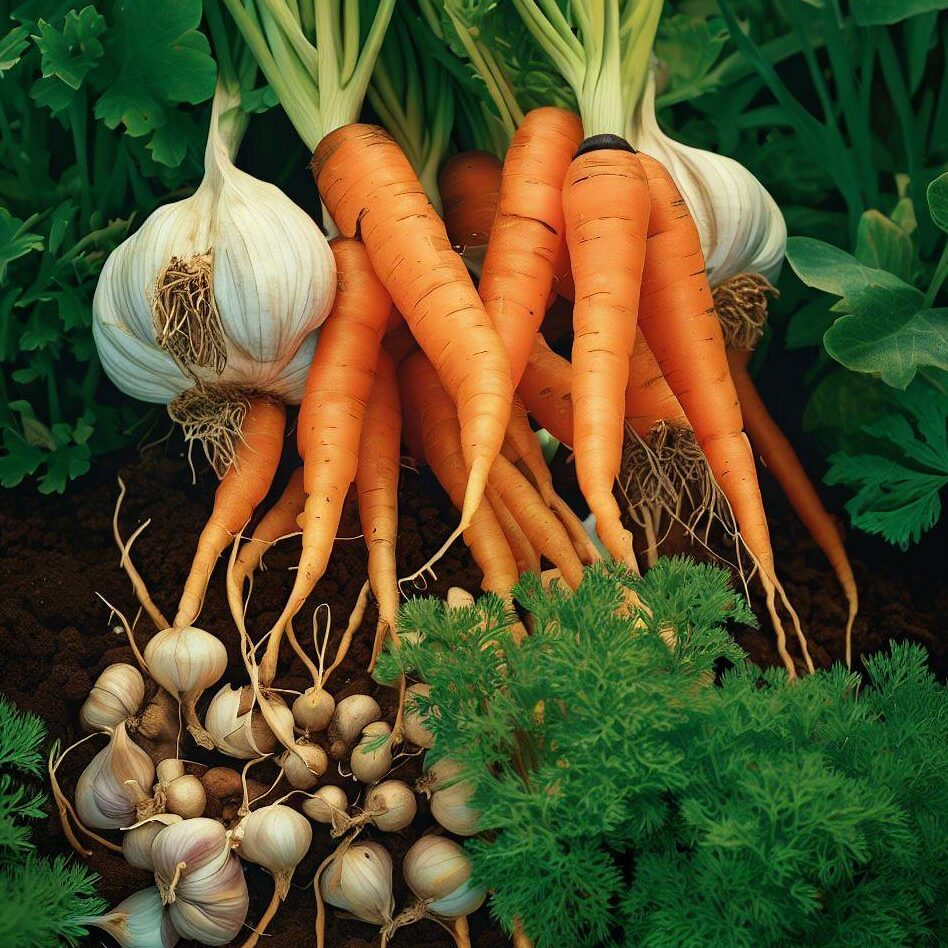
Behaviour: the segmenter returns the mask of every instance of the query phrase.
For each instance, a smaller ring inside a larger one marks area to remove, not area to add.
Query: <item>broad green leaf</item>
[[[855,430],[861,425],[869,423],[882,412],[891,409],[897,394],[873,378],[843,369],[837,369],[825,377],[814,390],[803,414],[804,431],[831,430],[840,438],[842,432]]]
[[[917,369],[930,366],[948,370],[948,309],[919,309],[910,313],[891,311],[880,308],[868,314],[842,316],[824,335],[824,344],[829,354],[843,365],[855,371],[878,374],[886,384],[903,390],[914,379]]]
[[[45,458],[46,466],[46,474],[40,478],[38,486],[39,492],[44,494],[55,493],[63,493],[69,481],[86,474],[90,467],[91,451],[88,444],[69,444],[58,448]]]
[[[27,229],[35,222],[37,215],[24,222],[14,217],[4,208],[0,206],[0,286],[4,282],[7,266],[13,261],[33,251],[41,251],[44,246],[43,236],[31,232]]]
[[[866,266],[887,271],[894,274],[906,282],[910,280],[912,273],[913,249],[910,238],[900,226],[876,210],[869,210],[863,214],[858,226],[855,257]]]
[[[78,12],[74,10],[67,14],[62,31],[43,20],[38,21],[37,27],[39,32],[33,39],[41,53],[41,68],[43,77],[56,77],[72,89],[78,89],[89,72],[96,66],[104,51],[99,38],[106,29],[105,19],[90,5]]]
[[[820,345],[826,331],[833,323],[837,317],[830,310],[824,297],[809,303],[794,313],[788,326],[784,343],[785,347],[790,350]]]
[[[948,232],[948,172],[944,172],[932,181],[927,190],[927,199],[931,216],[936,225],[943,231]]]
[[[853,0],[851,8],[856,23],[861,26],[887,25],[899,22],[912,16],[948,8],[948,0]]]
[[[47,455],[43,450],[28,443],[24,438],[11,428],[3,430],[3,453],[0,453],[0,486],[7,488],[17,486],[26,477],[33,475],[43,462]]]
[[[655,43],[655,54],[668,66],[672,86],[689,85],[699,82],[715,64],[728,40],[728,32],[723,26],[713,32],[706,20],[682,14],[676,14],[663,20],[660,33]]]
[[[143,136],[160,128],[167,123],[166,106],[178,103],[201,103],[212,96],[217,72],[207,39],[198,30],[202,9],[200,0],[163,0],[158,17],[154,4],[148,0],[118,0],[114,8],[114,19],[105,38],[106,53],[113,69],[108,89],[95,104],[95,115],[111,129],[123,124],[131,136]]]
[[[0,75],[17,64],[23,54],[29,46],[29,31],[26,27],[20,26],[10,30],[4,37],[0,38]]]
[[[891,214],[891,220],[897,224],[907,235],[911,236],[917,230],[917,222],[914,210],[914,205],[910,197],[902,196],[896,204]]]

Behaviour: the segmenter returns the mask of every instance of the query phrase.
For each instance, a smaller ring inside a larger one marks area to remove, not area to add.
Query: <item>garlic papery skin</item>
[[[78,924],[100,928],[111,936],[123,948],[173,948],[180,940],[180,936],[173,926],[171,918],[156,887],[152,886],[135,893],[126,899],[105,915],[93,918],[75,919]]]
[[[293,715],[296,726],[306,732],[320,732],[326,729],[332,719],[336,707],[334,697],[320,687],[313,687],[308,689],[295,700],[292,706]]]
[[[217,637],[201,629],[190,627],[172,628],[158,632],[147,644],[144,651],[144,660],[152,677],[165,689],[177,698],[184,708],[189,730],[200,746],[210,749],[213,745],[196,717],[195,704],[205,690],[220,679],[227,667],[227,654],[225,646]]]
[[[106,667],[98,677],[80,711],[80,722],[86,731],[109,731],[120,723],[133,717],[142,705],[145,694],[145,682],[138,669],[127,663],[115,663]]]
[[[154,804],[158,808],[186,819],[197,817],[203,815],[206,804],[206,792],[199,778],[185,773],[183,761],[175,759],[167,759],[160,762],[157,767],[157,776],[158,782],[155,788]]]
[[[121,391],[143,401],[167,404],[197,384],[271,395],[291,403],[300,402],[316,342],[312,333],[326,318],[335,293],[335,262],[326,240],[314,220],[276,187],[238,170],[233,163],[240,135],[229,136],[221,117],[239,105],[239,95],[219,86],[214,100],[202,183],[191,197],[159,208],[109,256],[100,275],[93,303],[93,335],[105,372]]]
[[[150,817],[128,828],[123,835],[122,844],[123,855],[127,863],[133,867],[145,870],[154,871],[154,864],[151,851],[155,837],[168,826],[180,821],[183,817],[170,813],[162,813]]]
[[[137,805],[148,798],[146,790],[151,788],[155,775],[155,767],[149,755],[129,738],[124,723],[119,723],[113,731],[108,745],[94,757],[81,774],[76,786],[76,809],[82,824],[97,829],[117,829],[135,823],[137,818]]]
[[[338,702],[328,728],[328,734],[331,744],[330,754],[336,759],[343,759],[368,724],[378,721],[383,715],[377,701],[369,695],[357,694],[346,697]]]
[[[254,694],[252,687],[234,688],[225,684],[215,695],[208,707],[205,717],[205,728],[218,750],[230,756],[240,759],[248,759],[272,753],[279,745],[279,741],[264,719],[261,709],[253,704]],[[267,698],[273,713],[292,731],[292,712],[275,693]]]
[[[357,746],[353,749],[350,760],[350,768],[354,777],[363,783],[372,784],[378,781],[392,768],[392,757],[391,727],[385,722],[378,721],[369,724],[363,729],[361,738]]]
[[[348,807],[348,801],[345,791],[340,787],[333,785],[326,785],[318,789],[312,796],[303,800],[302,809],[306,816],[318,823],[325,824],[331,824],[343,818],[347,821],[346,811]]]
[[[440,825],[450,832],[462,836],[474,835],[478,830],[480,813],[469,805],[474,791],[472,783],[459,777],[463,769],[457,763],[447,758],[442,758],[425,773],[419,782],[419,788],[430,795],[430,809],[432,815]]]
[[[282,804],[272,804],[252,811],[242,820],[234,834],[238,847],[238,851],[242,857],[267,869],[273,875],[277,894],[281,900],[285,899],[294,871],[309,849],[312,842],[312,825],[302,814]]]
[[[395,832],[404,829],[412,823],[417,812],[417,802],[414,793],[407,784],[399,780],[387,780],[378,784],[369,791],[365,799],[364,814],[379,829],[385,832]]]
[[[409,849],[404,858],[402,869],[407,884],[414,894],[424,901],[428,912],[443,918],[456,918],[470,914],[480,908],[486,897],[486,888],[471,882],[472,867],[470,859],[459,844],[445,837],[429,835],[420,838]]]
[[[780,271],[786,249],[787,231],[783,217],[775,201],[753,174],[733,159],[676,142],[661,131],[655,115],[655,77],[652,68],[641,99],[633,114],[627,137],[634,147],[661,162],[675,181],[697,225],[711,285],[716,286],[738,273],[757,272],[774,282]]]
[[[435,738],[431,731],[427,727],[428,712],[421,712],[414,698],[419,695],[425,698],[430,698],[430,686],[424,683],[417,683],[407,687],[404,722],[405,736],[409,742],[425,749],[429,749],[433,746]]]
[[[202,817],[182,821],[168,827],[156,836],[152,848],[156,883],[176,929],[182,936],[206,945],[223,945],[234,939],[244,924],[249,906],[249,896],[240,861],[232,851],[229,835],[217,821]]]
[[[341,848],[327,865],[320,879],[320,893],[327,903],[348,912],[363,921],[385,927],[391,923],[394,904],[392,889],[393,864],[389,853],[379,843],[367,842]]]
[[[287,750],[277,759],[288,782],[293,788],[307,790],[315,786],[328,767],[328,758],[322,747],[304,740],[298,740],[295,746],[295,750]]]

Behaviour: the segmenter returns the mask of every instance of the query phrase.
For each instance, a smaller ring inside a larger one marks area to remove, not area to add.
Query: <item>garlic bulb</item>
[[[157,744],[169,743],[176,743],[179,733],[179,707],[176,699],[161,687],[139,713],[128,720],[127,725],[131,732]]]
[[[144,651],[144,660],[153,679],[178,699],[184,707],[189,729],[199,745],[209,749],[214,746],[196,718],[195,704],[206,689],[218,681],[227,668],[227,652],[222,642],[210,633],[195,627],[169,628],[158,633],[148,642]]]
[[[294,871],[309,849],[312,841],[312,825],[302,814],[282,804],[272,804],[252,811],[242,820],[235,832],[239,853],[244,858],[267,869],[273,875],[277,894],[281,900],[285,899]]]
[[[362,736],[357,746],[353,749],[350,760],[350,768],[354,777],[364,783],[374,783],[379,780],[391,769],[392,761],[391,726],[381,721],[368,724],[362,731]]]
[[[76,786],[76,809],[82,824],[97,829],[116,829],[135,823],[137,818],[137,804],[147,799],[146,790],[152,787],[156,769],[149,755],[129,738],[124,723],[119,723],[113,731],[108,745],[94,757],[81,774]]]
[[[98,677],[80,711],[80,722],[87,731],[106,731],[134,716],[144,701],[145,689],[144,679],[137,668],[127,663],[115,663],[106,667]]]
[[[417,812],[417,804],[415,795],[409,786],[400,780],[387,780],[378,784],[369,791],[366,797],[364,810],[367,817],[383,832],[394,832],[404,829],[412,823]]]
[[[430,794],[430,809],[432,815],[443,828],[459,836],[469,836],[477,833],[480,813],[468,804],[475,790],[470,781],[461,779],[460,775],[462,771],[460,765],[450,759],[442,758],[425,773],[419,782],[419,789]]]
[[[430,698],[430,686],[424,683],[415,683],[407,688],[404,723],[405,735],[408,741],[422,748],[430,749],[434,743],[434,736],[426,725],[428,712],[421,712],[414,698],[419,695],[425,698]]]
[[[261,709],[253,704],[254,693],[252,687],[234,688],[225,684],[212,699],[205,716],[205,727],[215,746],[224,753],[239,759],[247,759],[272,753],[280,743],[264,719]],[[267,699],[273,712],[292,730],[292,712],[278,695],[272,694]]]
[[[173,948],[180,940],[180,936],[173,926],[171,918],[156,887],[153,886],[135,893],[106,914],[98,917],[74,919],[77,925],[97,927],[105,931],[123,948]]]
[[[154,865],[151,853],[152,845],[155,838],[165,827],[180,821],[183,817],[170,813],[164,813],[151,816],[130,827],[123,835],[122,844],[123,855],[127,863],[136,868],[154,871]]]
[[[306,816],[318,823],[329,824],[345,816],[348,805],[348,801],[345,791],[334,785],[326,785],[316,790],[314,795],[303,800],[302,809]]]
[[[223,945],[234,939],[244,924],[249,905],[249,897],[241,863],[231,849],[229,836],[216,820],[200,817],[175,823],[158,834],[152,845],[156,884],[176,929],[182,936],[206,945]]]
[[[676,142],[661,131],[655,115],[655,81],[653,69],[650,73],[643,95],[633,114],[627,138],[637,149],[662,162],[675,181],[697,225],[710,281],[713,287],[739,273],[757,272],[774,281],[778,275],[784,258],[787,235],[784,219],[775,201],[755,177],[735,160]]]
[[[366,725],[378,721],[382,714],[380,706],[370,695],[356,694],[342,699],[336,706],[335,711],[328,727],[328,736],[332,744],[330,753],[336,759],[342,759],[348,754],[349,750],[359,737]]]
[[[219,84],[214,100],[201,184],[191,197],[159,208],[107,258],[93,300],[93,335],[104,370],[122,392],[147,402],[177,405],[174,416],[186,420],[191,398],[218,397],[223,407],[235,392],[273,395],[293,404],[300,401],[315,345],[314,331],[326,318],[335,293],[335,263],[327,241],[312,218],[273,185],[242,172],[232,164],[245,123],[239,111],[239,96]]]
[[[427,835],[417,840],[406,853],[403,863],[403,873],[407,884],[414,894],[424,901],[428,912],[443,918],[456,918],[468,915],[480,908],[486,897],[486,888],[471,882],[472,865],[469,858],[460,845],[451,839],[439,836]]]
[[[327,865],[320,880],[320,893],[327,903],[348,912],[363,921],[383,926],[391,924],[394,902],[392,887],[392,860],[386,849],[377,843],[368,842],[351,845],[338,852]]]
[[[332,719],[335,709],[335,700],[330,694],[320,687],[311,687],[295,699],[292,708],[294,720],[297,726],[304,731],[317,732],[325,730]]]
[[[185,773],[183,761],[175,759],[166,759],[159,763],[156,771],[158,783],[155,789],[155,804],[166,811],[187,819],[201,816],[204,812],[206,801],[206,792],[199,778]]]
[[[324,750],[320,746],[301,739],[295,743],[295,751],[287,750],[277,759],[290,785],[297,789],[309,789],[317,785],[320,776],[325,773],[328,767],[328,758]]]

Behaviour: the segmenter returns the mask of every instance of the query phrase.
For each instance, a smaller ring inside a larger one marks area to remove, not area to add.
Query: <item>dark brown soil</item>
[[[186,462],[167,448],[151,450],[142,457],[99,462],[95,473],[72,487],[67,497],[42,497],[29,488],[0,492],[0,589],[0,689],[18,705],[45,717],[51,734],[67,743],[80,736],[76,715],[96,676],[108,664],[133,658],[99,594],[131,618],[137,612],[130,587],[119,567],[110,521],[117,493],[116,477],[120,472],[129,489],[121,519],[125,537],[147,519],[153,521],[134,546],[134,558],[162,610],[172,613],[214,488],[209,476],[193,486]],[[926,645],[941,676],[946,672],[945,620],[948,598],[939,552],[947,534],[944,526],[908,555],[856,534],[850,544],[863,602],[854,640],[857,656],[883,648],[889,639],[919,641]],[[823,665],[842,657],[843,602],[830,570],[782,501],[765,483],[779,568],[809,636],[814,659]],[[417,566],[451,528],[453,516],[429,475],[404,471],[401,494],[400,555],[405,568]],[[262,943],[275,948],[292,948],[313,943],[314,906],[311,882],[316,867],[332,848],[327,833],[316,832],[314,849],[298,869],[293,890]],[[318,596],[331,606],[334,629],[343,627],[365,577],[365,551],[361,539],[341,540]],[[298,545],[289,540],[267,556],[268,569],[257,581],[247,615],[250,630],[267,629],[284,602]],[[147,875],[127,867],[120,857],[97,850],[88,862],[101,875],[100,892],[113,905],[150,881]],[[364,675],[375,618],[370,614],[331,690],[369,690],[391,707],[391,695]],[[245,681],[220,576],[216,574],[199,624],[221,637],[234,657],[228,676],[234,684]],[[441,595],[452,584],[476,591],[480,577],[461,546],[442,560],[432,591]],[[372,927],[331,914],[326,938],[330,948],[361,948],[377,942]],[[436,924],[424,923],[398,933],[396,945],[446,948],[454,943]],[[767,628],[737,630],[738,639],[756,661],[771,665],[777,660]],[[472,943],[483,948],[508,944],[484,909],[471,919]],[[261,915],[270,895],[270,879],[257,867],[248,867],[252,923]],[[383,837],[398,867],[403,850],[432,823],[424,805],[415,826],[403,834]],[[57,820],[51,817],[35,834],[42,853],[57,854],[69,849]],[[65,762],[60,775],[67,790],[98,747],[89,741]],[[280,685],[305,687],[300,665],[286,652]],[[565,495],[570,493],[571,469],[560,461],[555,469]],[[153,633],[146,616],[137,623],[140,644]],[[420,771],[420,758],[406,760],[401,771],[407,777]],[[202,763],[228,763],[217,755],[188,752]],[[340,534],[357,536],[354,517],[348,516]],[[396,874],[396,902],[405,904],[405,891]],[[339,778],[354,799],[354,785]]]

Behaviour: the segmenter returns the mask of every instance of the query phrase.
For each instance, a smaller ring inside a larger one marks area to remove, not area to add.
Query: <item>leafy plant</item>
[[[100,914],[106,904],[95,896],[95,875],[82,866],[70,864],[64,856],[49,861],[36,855],[30,837],[30,821],[45,818],[43,793],[33,791],[24,781],[41,776],[44,762],[40,749],[46,735],[45,724],[34,715],[21,712],[0,697],[0,890],[4,894],[0,906],[0,944],[22,946],[26,948],[56,948],[64,944],[73,945],[87,933],[82,920]]]
[[[546,945],[864,945],[867,931],[879,945],[915,945],[948,937],[948,839],[939,827],[948,802],[948,757],[944,727],[948,696],[925,666],[924,651],[904,644],[867,663],[865,680],[839,666],[789,685],[783,670],[760,671],[746,660],[725,631],[727,622],[749,620],[746,606],[718,569],[681,560],[662,560],[640,580],[614,567],[592,567],[575,594],[527,576],[515,592],[534,632],[516,645],[503,603],[488,596],[469,609],[451,610],[433,599],[407,603],[402,616],[403,644],[380,658],[377,675],[389,681],[403,669],[431,684],[430,699],[419,699],[437,738],[429,759],[450,756],[473,784],[482,835],[467,842],[477,877],[492,890],[491,909],[509,931],[518,918],[539,948]],[[630,586],[650,608],[630,617],[623,609]]]

